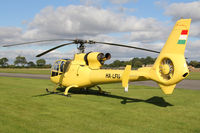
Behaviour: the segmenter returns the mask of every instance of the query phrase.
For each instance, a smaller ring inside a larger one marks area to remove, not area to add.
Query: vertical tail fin
[[[177,21],[170,35],[169,36],[167,41],[166,42],[166,43],[161,52],[161,54],[168,53],[182,54],[184,55],[185,48],[187,41],[187,39],[189,31],[191,20],[192,19],[181,19]]]
[[[176,23],[163,48],[160,54],[156,60],[151,70],[151,79],[156,81],[159,85],[165,94],[171,94],[173,91],[175,87],[176,83],[180,82],[182,80],[187,76],[189,72],[187,66],[184,55],[186,45],[190,26],[191,20],[192,19],[181,19],[176,22]]]

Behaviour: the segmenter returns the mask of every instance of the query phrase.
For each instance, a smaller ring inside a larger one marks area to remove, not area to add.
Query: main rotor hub
[[[85,40],[78,39],[74,40],[75,45],[76,44],[80,44],[77,46],[77,48],[79,51],[79,53],[84,53],[85,49],[85,45],[84,44],[86,43],[91,44],[95,44],[95,41],[91,40]]]
[[[85,44],[86,43],[91,44],[95,44],[96,42],[92,40],[87,40],[77,39],[73,41],[75,42],[73,43],[78,44]]]
[[[75,42],[73,43],[78,44],[83,44],[87,43],[86,40],[77,39],[73,41]]]

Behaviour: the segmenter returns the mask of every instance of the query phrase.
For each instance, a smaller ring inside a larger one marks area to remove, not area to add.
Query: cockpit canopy
[[[57,60],[54,64],[51,69],[51,76],[55,76],[60,75],[64,72],[66,72],[71,61],[72,60]]]

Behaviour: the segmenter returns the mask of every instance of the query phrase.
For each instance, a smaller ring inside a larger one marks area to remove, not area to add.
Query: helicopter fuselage
[[[75,85],[78,87],[85,87],[94,86],[100,84],[122,82],[123,78],[123,73],[124,75],[125,70],[109,69],[101,69],[101,65],[102,66],[104,62],[102,63],[101,59],[98,59],[98,55],[103,54],[101,53],[96,52],[92,52],[88,54],[83,53],[79,54],[75,54],[74,60],[60,60],[56,61],[56,62],[52,68],[51,75],[51,81],[57,84],[59,84],[66,87],[70,86]],[[144,72],[137,70],[131,70],[129,76],[129,81],[140,80],[147,80],[148,74],[147,76]],[[141,76],[143,72],[144,76]],[[90,57],[93,56],[95,57]],[[147,69],[149,68],[144,68]]]

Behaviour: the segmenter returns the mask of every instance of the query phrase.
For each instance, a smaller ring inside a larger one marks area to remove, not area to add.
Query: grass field
[[[187,79],[196,80],[200,80],[200,72],[190,72],[190,73],[187,78]]]
[[[30,68],[31,69],[27,68],[0,68],[0,73],[19,73],[34,74],[46,74],[44,75],[49,74],[50,74],[50,68],[48,69],[44,69]]]
[[[50,69],[26,69],[28,68],[24,69],[21,69],[17,68],[19,69],[14,68],[16,69],[4,68],[0,68],[0,73],[20,73],[35,74],[43,74],[47,75],[50,74]],[[197,80],[200,80],[200,72],[190,72],[189,76],[185,79]]]
[[[88,94],[84,92],[72,91],[72,97],[66,97],[62,95],[50,94],[49,95],[45,92],[45,88],[53,89],[53,84],[48,80],[0,77],[0,132],[3,133],[60,133],[136,133],[200,133],[200,91],[194,90],[176,89],[173,95],[167,96],[162,93],[160,89],[151,87],[137,86],[130,86],[129,93],[124,93],[121,84],[113,84],[103,85],[102,87],[106,91],[111,92],[111,94],[105,95],[100,95],[95,91],[89,91]]]

